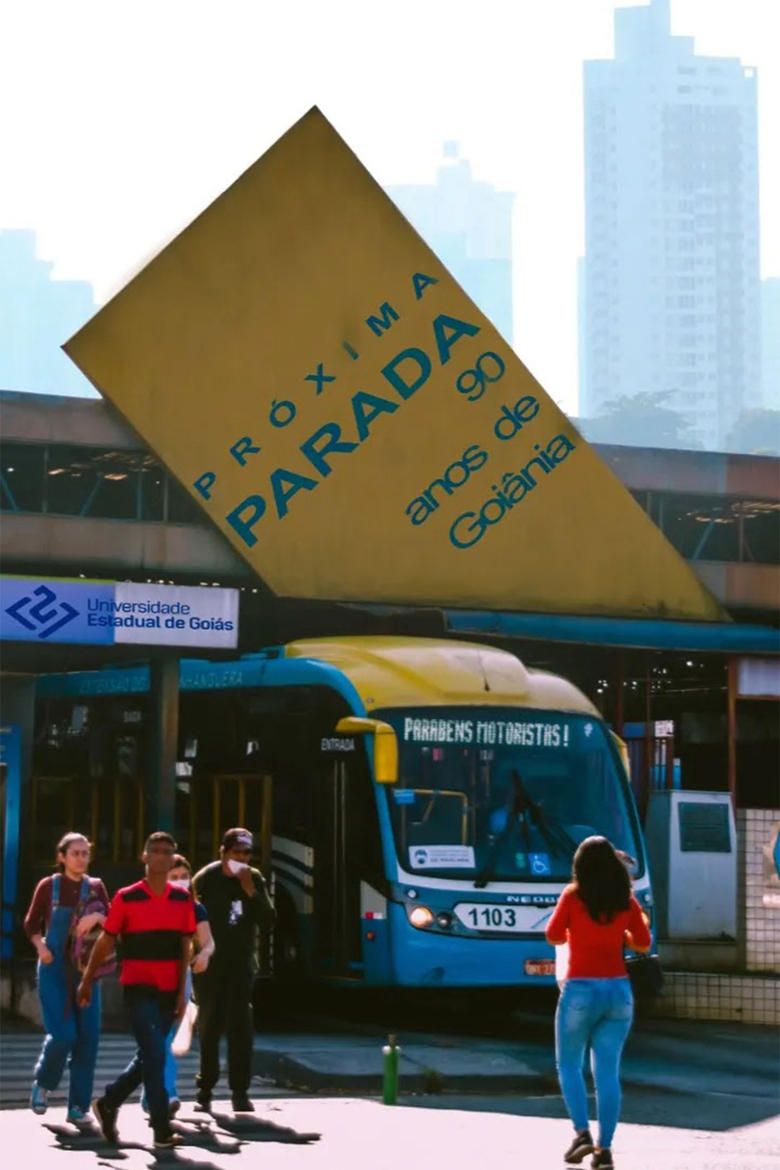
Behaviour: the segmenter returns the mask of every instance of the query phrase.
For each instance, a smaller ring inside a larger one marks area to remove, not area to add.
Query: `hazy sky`
[[[102,303],[312,105],[317,103],[382,185],[433,181],[443,139],[458,139],[478,178],[515,192],[515,349],[565,410],[577,410],[576,259],[583,252],[582,60],[612,55],[612,0],[336,0],[288,0],[272,4],[262,0],[8,0],[0,9],[0,228],[27,227],[38,231],[38,254],[55,262],[55,276],[91,280]],[[698,53],[735,56],[759,70],[762,275],[780,275],[780,0],[672,0],[672,32],[695,36]]]

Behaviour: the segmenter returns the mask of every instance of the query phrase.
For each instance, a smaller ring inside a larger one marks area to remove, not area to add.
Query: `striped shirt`
[[[119,890],[113,899],[103,929],[112,936],[121,936],[122,967],[120,981],[124,985],[147,985],[162,991],[175,991],[179,988],[182,954],[181,939],[193,935],[196,924],[192,898],[189,892],[167,884],[162,894],[155,894],[144,880]]]

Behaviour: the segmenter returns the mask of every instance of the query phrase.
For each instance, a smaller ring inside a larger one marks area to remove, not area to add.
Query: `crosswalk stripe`
[[[34,1068],[41,1050],[42,1037],[40,1033],[5,1033],[0,1040],[0,1107],[7,1108],[26,1104],[29,1098]],[[128,1035],[109,1033],[101,1037],[95,1076],[96,1092],[116,1077],[132,1058],[135,1048],[132,1038]],[[196,1092],[194,1079],[199,1067],[199,1057],[196,1040],[189,1053],[178,1059],[178,1086],[180,1099],[187,1101],[193,1100]],[[66,1071],[59,1088],[51,1093],[50,1101],[55,1106],[67,1103],[68,1075]],[[221,1058],[224,1066],[224,1052]]]

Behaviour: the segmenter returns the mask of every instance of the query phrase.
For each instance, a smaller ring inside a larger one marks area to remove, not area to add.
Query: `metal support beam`
[[[715,521],[713,517],[709,519],[702,534],[690,559],[694,561],[698,560],[714,527]]]
[[[178,741],[179,707],[179,659],[173,656],[151,661],[151,707],[152,733],[150,737],[150,758],[148,771],[147,808],[147,831],[164,830],[170,832],[174,831],[176,782],[175,769]]]
[[[728,743],[727,747],[728,771],[728,782],[732,805],[735,815],[737,807],[737,769],[736,762],[737,722],[737,678],[738,658],[732,657],[728,660],[727,677],[727,727]]]

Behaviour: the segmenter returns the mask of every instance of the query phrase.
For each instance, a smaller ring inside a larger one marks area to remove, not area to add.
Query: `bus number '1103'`
[[[507,907],[486,906],[478,909],[474,907],[470,908],[467,913],[470,924],[476,927],[486,927],[496,929],[513,929],[517,923],[517,914],[514,908]]]

